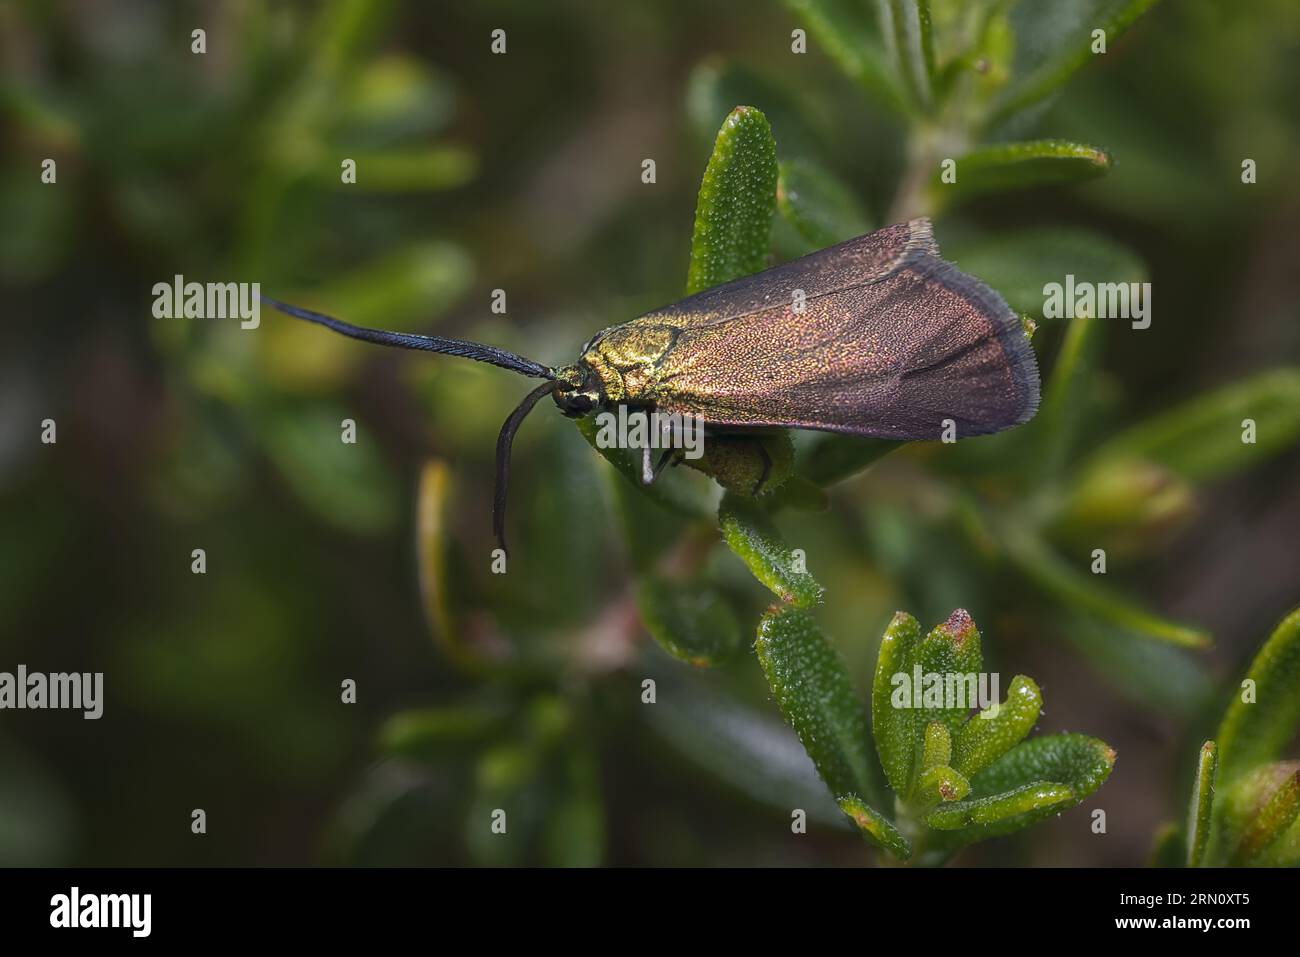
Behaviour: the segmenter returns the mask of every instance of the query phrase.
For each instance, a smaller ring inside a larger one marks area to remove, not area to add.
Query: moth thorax
[[[599,391],[603,402],[623,402],[627,395],[622,375],[598,350],[592,349],[583,355],[577,367],[582,370],[582,388]]]
[[[583,359],[600,377],[609,401],[637,401],[652,400],[658,364],[673,345],[678,330],[667,326],[634,324],[626,327],[615,327],[594,344]]]

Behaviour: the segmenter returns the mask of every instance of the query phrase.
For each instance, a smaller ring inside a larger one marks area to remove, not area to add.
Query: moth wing
[[[938,252],[928,219],[918,219],[905,223],[897,224],[816,252],[756,274],[703,291],[673,304],[638,317],[625,325],[667,325],[682,329],[704,325],[717,325],[791,302],[794,290],[801,289],[810,297],[819,286],[824,292],[835,277],[846,277],[852,284],[864,285],[885,277],[898,267],[908,255]]]
[[[821,252],[776,269],[694,296],[675,307],[688,315],[674,316],[674,306],[642,318],[678,329],[674,343],[659,365],[657,406],[663,411],[696,414],[712,425],[735,428],[780,426],[904,440],[936,439],[944,435],[946,419],[955,423],[958,438],[996,432],[1029,420],[1039,404],[1039,382],[1035,358],[1018,317],[994,290],[940,258],[926,221],[913,221]],[[691,304],[711,295],[709,313],[700,315]],[[793,289],[803,289],[803,308],[796,313]],[[869,250],[892,250],[872,259]],[[716,298],[730,288],[735,298]]]

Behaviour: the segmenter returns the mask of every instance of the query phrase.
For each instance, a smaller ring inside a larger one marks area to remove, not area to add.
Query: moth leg
[[[757,448],[763,463],[761,475],[755,484],[751,496],[757,496],[765,485],[770,477],[773,464],[772,458],[766,447],[762,443],[758,443]]]
[[[643,450],[643,484],[648,485],[653,484],[659,477],[670,462],[675,465],[679,463],[674,454],[677,450],[669,448],[664,450],[652,469],[649,464],[649,449]]]
[[[668,464],[674,460],[676,449],[668,448],[663,451],[653,469],[652,482],[658,479]]]

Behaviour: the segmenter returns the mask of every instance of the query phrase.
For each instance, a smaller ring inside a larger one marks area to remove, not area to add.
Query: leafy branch
[[[1284,617],[1261,647],[1221,721],[1216,739],[1206,741],[1199,752],[1186,825],[1181,830],[1170,824],[1157,859],[1189,866],[1260,866],[1293,867],[1300,863],[1300,760],[1285,759],[1282,752],[1300,727],[1300,607]]]
[[[592,422],[577,423],[586,441],[615,468],[603,470],[635,581],[609,602],[592,632],[626,643],[639,624],[670,657],[700,669],[726,666],[742,646],[739,604],[748,587],[710,555],[719,540],[772,599],[759,618],[754,649],[767,686],[838,812],[889,859],[941,864],[967,844],[1017,831],[1087,800],[1104,783],[1116,760],[1109,745],[1080,733],[1029,737],[1042,711],[1042,692],[1030,677],[1017,675],[994,714],[940,706],[895,707],[893,678],[901,674],[978,674],[983,666],[982,636],[961,610],[927,633],[911,615],[896,615],[881,643],[869,699],[861,699],[845,660],[816,620],[825,590],[781,532],[786,512],[827,509],[833,485],[843,488],[842,536],[871,545],[884,513],[903,530],[897,559],[917,571],[919,597],[932,615],[943,572],[973,561],[1006,567],[1026,585],[1016,600],[1066,608],[1064,636],[1122,690],[1153,701],[1161,678],[1182,682],[1171,698],[1190,709],[1203,677],[1191,655],[1211,638],[1193,623],[1170,620],[1136,592],[1090,571],[1086,557],[1100,549],[1116,563],[1149,550],[1188,519],[1201,486],[1273,456],[1300,436],[1300,369],[1278,369],[1113,430],[1096,443],[1094,420],[1108,411],[1094,385],[1108,327],[1085,313],[1066,320],[1045,310],[1043,288],[1069,274],[1082,283],[1143,283],[1147,267],[1135,252],[1096,232],[1057,226],[998,233],[942,220],[944,254],[1000,291],[1027,323],[1059,343],[1037,420],[1010,433],[946,447],[785,432],[712,438],[702,460],[682,462],[722,488],[672,468],[648,487],[627,450],[598,448]],[[1072,28],[1029,60],[1017,53],[1017,30],[1038,15],[995,0],[967,5],[894,0],[874,6],[843,0],[788,0],[813,44],[904,123],[908,156],[891,205],[891,217],[959,213],[968,200],[1024,189],[1068,186],[1108,174],[1115,164],[1109,149],[1047,136],[1008,141],[988,137],[1030,129],[1033,106],[1050,97],[1089,57],[1090,31]],[[688,294],[757,272],[775,255],[788,259],[862,234],[879,223],[853,183],[823,159],[820,132],[788,90],[751,70],[712,57],[693,76],[687,109],[713,147],[698,194],[685,289]],[[813,816],[824,814],[772,726],[716,690],[685,718],[651,716],[649,723],[699,766],[769,803],[804,802]],[[1186,853],[1196,862],[1272,854],[1296,793],[1275,765],[1245,777],[1235,818],[1212,800],[1229,751],[1224,735],[1203,752]],[[483,793],[526,788],[542,774],[540,754],[560,753],[567,766],[591,761],[585,741],[564,749],[535,726],[555,702],[541,694],[503,719],[490,709],[474,721],[429,714],[406,729],[508,727],[511,743],[481,770]],[[447,652],[469,669],[513,670],[525,663],[495,658],[493,634],[480,623],[459,637],[447,602],[430,601],[430,619],[454,639]],[[906,488],[895,501],[855,500],[853,480],[890,455],[907,458]],[[1113,43],[1154,1],[1098,2],[1080,23],[1096,23]],[[943,545],[926,552],[924,530],[908,506],[921,502]],[[563,794],[595,802],[589,774],[575,774]],[[446,578],[448,563],[424,544],[428,573]],[[1229,819],[1242,819],[1230,853],[1220,851]],[[1259,442],[1240,440],[1246,418],[1258,424]],[[766,464],[772,473],[761,494],[750,494]],[[429,495],[447,487],[434,476],[424,484]],[[445,581],[425,597],[451,594]],[[632,660],[627,642],[614,660]]]

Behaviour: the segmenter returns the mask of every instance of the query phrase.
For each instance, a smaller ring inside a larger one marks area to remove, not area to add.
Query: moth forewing
[[[939,257],[926,220],[918,220],[874,233],[706,292],[622,326],[629,332],[641,324],[673,327],[677,332],[655,366],[653,401],[664,411],[697,414],[716,427],[788,427],[903,440],[938,439],[950,422],[960,437],[997,432],[1029,420],[1037,409],[1039,389],[1036,361],[1018,317],[991,288]]]

